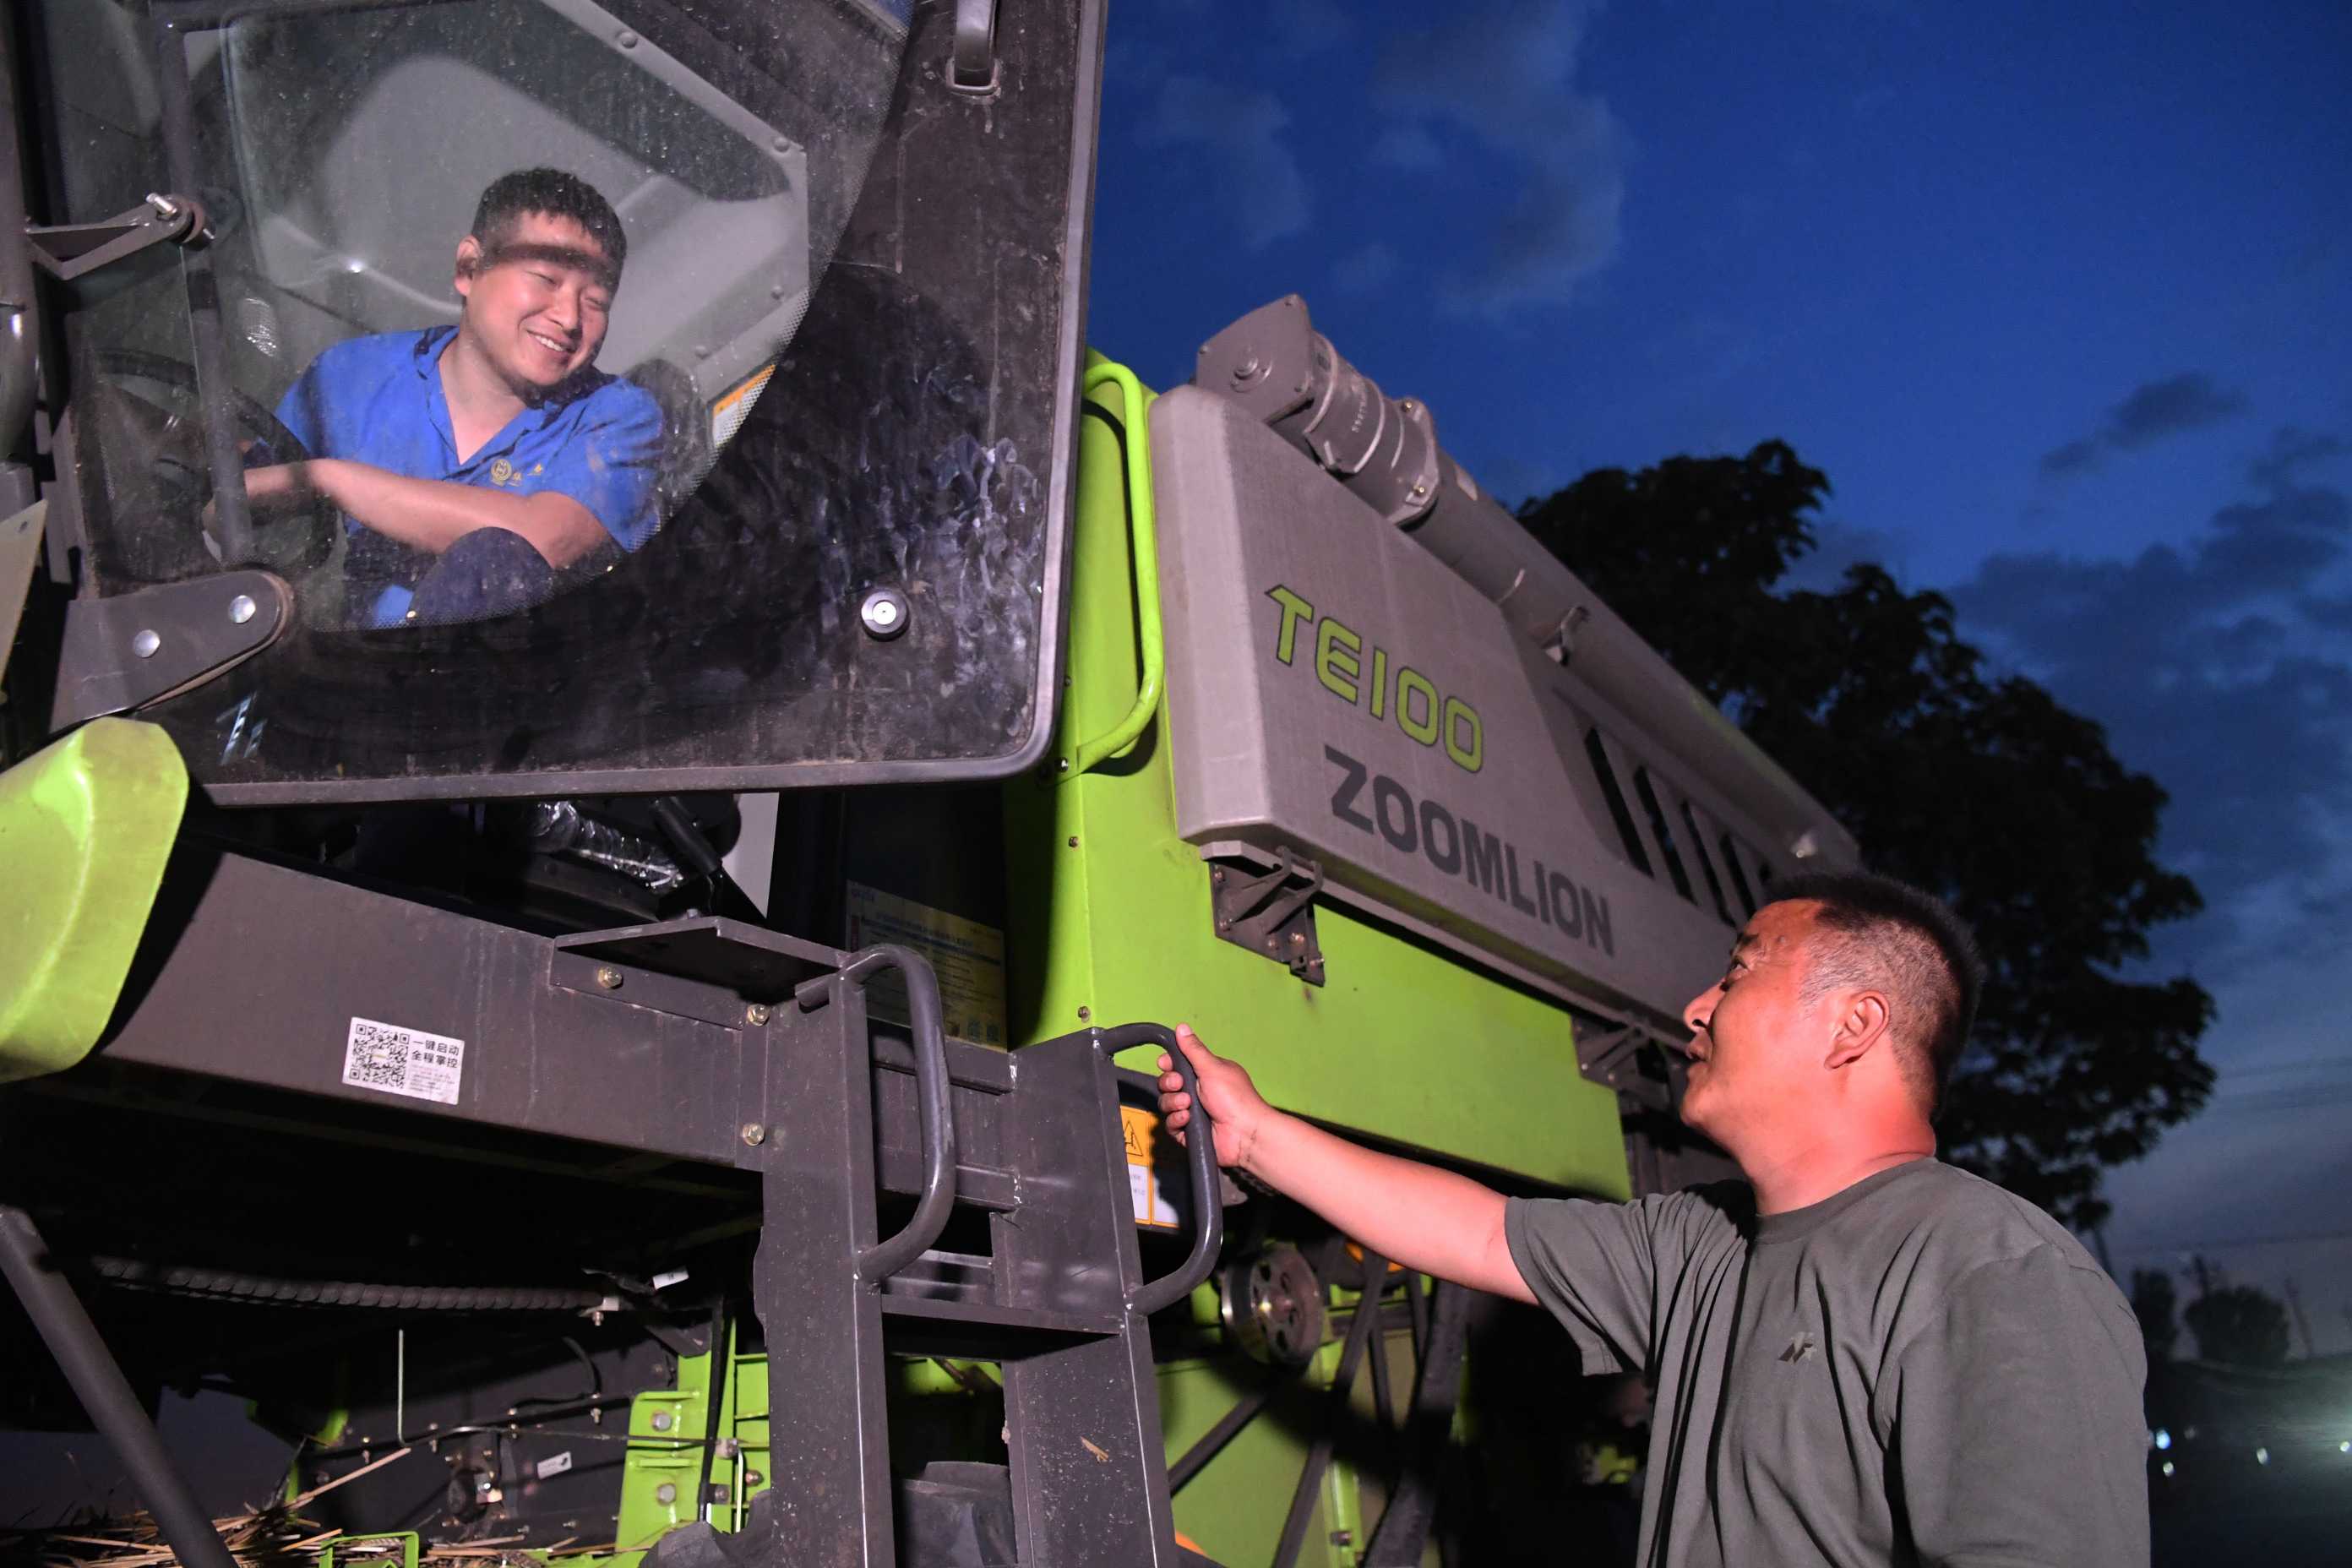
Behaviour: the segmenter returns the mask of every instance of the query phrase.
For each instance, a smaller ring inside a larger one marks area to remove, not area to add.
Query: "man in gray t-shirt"
[[[1640,1371],[1656,1388],[1639,1559],[1646,1568],[1948,1564],[1983,1568],[2130,1568],[2148,1562],[2142,1350],[2136,1321],[2119,1290],[2068,1234],[2032,1204],[1936,1160],[1931,1117],[1971,1023],[1980,972],[1967,931],[1937,900],[1886,879],[1853,873],[1782,883],[1736,940],[1727,974],[1690,1004],[1684,1119],[1727,1148],[1748,1178],[1625,1204],[1506,1198],[1461,1175],[1366,1150],[1266,1106],[1243,1070],[1179,1031],[1217,1126],[1218,1153],[1388,1258],[1441,1278],[1545,1307],[1566,1327],[1590,1372]],[[1192,1103],[1172,1071],[1160,1084],[1169,1126],[1181,1133]]]

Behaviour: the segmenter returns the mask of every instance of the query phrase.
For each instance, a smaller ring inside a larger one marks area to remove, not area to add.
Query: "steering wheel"
[[[311,572],[330,560],[342,529],[340,510],[323,498],[254,510],[249,559],[227,563],[205,523],[215,486],[206,450],[204,412],[195,369],[184,361],[132,349],[107,348],[93,356],[98,379],[93,404],[116,521],[121,563],[136,576],[162,580],[228,565],[257,565],[290,577]],[[301,442],[257,398],[230,387],[233,425],[241,447],[260,442],[279,463],[309,456]],[[170,520],[163,537],[143,521],[151,515]]]

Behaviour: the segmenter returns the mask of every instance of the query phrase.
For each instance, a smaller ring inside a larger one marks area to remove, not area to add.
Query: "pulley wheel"
[[[1296,1248],[1276,1246],[1229,1265],[1222,1283],[1222,1318],[1234,1347],[1265,1363],[1295,1368],[1307,1363],[1323,1340],[1325,1317],[1322,1285],[1307,1260]]]

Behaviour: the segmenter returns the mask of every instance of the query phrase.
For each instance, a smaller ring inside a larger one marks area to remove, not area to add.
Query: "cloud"
[[[2242,395],[2219,389],[2204,373],[2188,373],[2161,381],[2143,384],[2110,412],[2106,438],[2111,445],[2127,449],[2138,447],[2166,437],[2217,423],[2244,411],[2247,403]]]
[[[1194,76],[1178,75],[1165,80],[1153,113],[1143,123],[1139,136],[1146,147],[1202,147],[1221,165],[1216,173],[1221,190],[1232,197],[1230,211],[1246,247],[1255,249],[1305,230],[1310,216],[1308,188],[1297,161],[1282,136],[1290,116],[1274,94],[1238,89]]]
[[[2055,477],[2084,470],[2095,466],[2101,457],[2101,445],[2097,440],[2084,438],[2066,443],[2044,455],[2040,465],[2044,474]]]
[[[2168,952],[2229,968],[2288,934],[2294,907],[2332,907],[2352,893],[2343,846],[2352,839],[2352,496],[2295,475],[2341,447],[2332,439],[2284,430],[2250,468],[2260,493],[2219,510],[2186,545],[2157,545],[2126,561],[2095,561],[2048,552],[1995,554],[1953,593],[1965,634],[2047,685],[2066,703],[2102,721],[2119,757],[2154,776],[2172,795],[2163,826],[2165,858],[2198,879],[2211,912],[2163,942]],[[2139,411],[2151,426],[2215,402],[2184,397],[2168,405],[2153,399]]]
[[[1341,294],[1359,295],[1373,292],[1391,279],[1397,270],[1398,261],[1394,251],[1385,243],[1375,241],[1352,252],[1333,265],[1331,271],[1332,284]]]
[[[2138,449],[2172,436],[2218,424],[2244,411],[2248,404],[2242,394],[2219,388],[2204,372],[2189,372],[2141,384],[2109,410],[2100,427],[2091,435],[2063,444],[2044,454],[2039,465],[2045,477],[2060,478],[2094,468],[2110,452]]]
[[[2336,435],[2308,431],[2289,425],[2275,431],[2269,449],[2248,463],[2248,477],[2255,483],[2268,488],[2291,484],[2310,469],[2352,451],[2352,445]]]
[[[1452,12],[1429,31],[1400,35],[1391,45],[1378,72],[1379,95],[1408,129],[1435,122],[1454,126],[1504,156],[1519,194],[1488,221],[1481,255],[1447,281],[1444,298],[1453,308],[1492,315],[1527,305],[1565,303],[1582,281],[1612,261],[1620,245],[1627,137],[1604,100],[1574,86],[1587,20],[1598,5],[1587,0],[1506,1]]]

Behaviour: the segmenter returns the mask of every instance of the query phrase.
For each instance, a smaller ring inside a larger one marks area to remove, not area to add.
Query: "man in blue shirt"
[[[323,497],[342,511],[351,536],[345,563],[351,622],[376,627],[474,618],[524,607],[548,597],[563,579],[644,544],[658,525],[654,495],[664,436],[661,411],[648,392],[594,368],[627,248],[618,215],[593,187],[561,170],[533,169],[503,175],[487,189],[456,255],[455,288],[463,303],[457,326],[357,338],[324,352],[289,389],[276,414],[308,456],[247,470],[247,494],[257,510]]]

